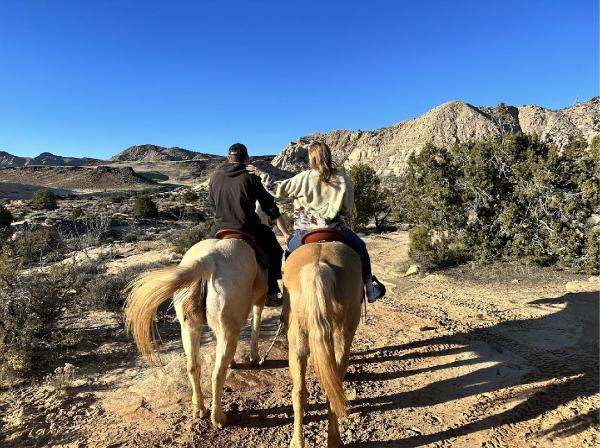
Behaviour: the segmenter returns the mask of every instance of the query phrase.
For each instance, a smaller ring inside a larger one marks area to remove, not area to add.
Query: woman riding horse
[[[267,189],[276,199],[289,198],[294,199],[294,234],[288,242],[288,252],[292,252],[302,245],[302,237],[306,232],[319,228],[331,228],[339,230],[343,235],[345,243],[359,254],[362,264],[362,277],[365,285],[366,295],[369,302],[373,302],[385,295],[385,287],[372,276],[370,258],[365,244],[352,230],[345,226],[343,217],[352,211],[354,207],[354,193],[352,181],[345,173],[334,166],[329,146],[321,141],[310,144],[308,151],[310,169],[302,172],[289,179],[282,181],[272,182],[269,176],[252,165],[247,166],[249,171],[260,176]]]

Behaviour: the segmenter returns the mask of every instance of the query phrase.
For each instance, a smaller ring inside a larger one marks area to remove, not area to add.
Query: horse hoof
[[[260,358],[256,359],[251,359],[250,361],[250,365],[253,367],[258,367],[262,365],[261,362]]]
[[[208,409],[204,408],[201,409],[197,408],[194,407],[193,410],[192,415],[193,413],[193,418],[200,418],[202,419],[208,416],[209,412]]]
[[[226,425],[226,421],[227,421],[225,414],[222,412],[218,413],[220,414],[212,414],[211,419],[213,426],[219,429],[223,429]]]

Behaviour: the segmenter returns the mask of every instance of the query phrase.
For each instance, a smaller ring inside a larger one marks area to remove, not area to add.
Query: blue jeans
[[[340,229],[344,237],[344,242],[350,247],[357,252],[360,257],[362,264],[362,271],[363,281],[366,281],[371,278],[372,271],[370,258],[365,244],[351,229],[344,227]],[[302,230],[297,230],[288,243],[288,252],[291,253],[302,245],[301,240],[306,231]]]

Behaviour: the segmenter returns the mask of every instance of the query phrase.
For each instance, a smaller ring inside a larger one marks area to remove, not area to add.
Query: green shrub
[[[464,247],[472,259],[489,260],[500,258],[529,260],[541,265],[555,265],[578,271],[593,269],[595,249],[585,223],[600,205],[600,140],[595,139],[590,146],[581,138],[574,138],[562,149],[542,143],[535,135],[509,134],[501,141],[488,141],[457,145],[450,149],[426,145],[421,152],[410,156],[405,176],[402,180],[402,204],[410,221],[429,229],[428,235],[442,235],[448,248],[459,251]],[[419,254],[430,254],[432,263],[440,262],[439,246],[436,251],[428,247],[422,233],[415,236],[421,243]]]
[[[121,195],[112,195],[114,196],[110,196],[110,201],[115,204],[119,204],[124,202],[126,198],[125,196]]]
[[[183,194],[183,199],[185,203],[191,203],[197,201],[199,198],[198,194],[192,190],[185,190]]]
[[[586,258],[585,269],[588,274],[600,274],[600,228],[594,228],[587,233],[586,242],[586,250],[585,248]]]
[[[138,274],[164,266],[166,263],[158,262],[129,266],[115,273],[109,274],[105,272],[98,272],[89,276],[89,281],[82,287],[83,291],[81,297],[81,301],[86,309],[95,309],[115,312],[119,318],[122,317],[122,311],[125,301],[127,293],[127,286]]]
[[[56,240],[54,234],[50,228],[42,228],[37,230],[31,230],[27,229],[17,234],[16,237],[12,243],[12,249],[15,255],[24,262],[36,262],[43,256],[47,254],[56,248]]]
[[[365,164],[357,164],[350,167],[348,174],[353,183],[355,207],[351,214],[345,218],[348,226],[356,230],[361,229],[367,226],[371,219],[374,219],[377,229],[381,228],[390,211],[385,191],[381,188],[381,181],[373,168]]]
[[[32,206],[34,209],[51,210],[55,210],[57,207],[57,198],[53,191],[48,189],[42,189],[36,191],[33,196],[32,202]]]
[[[409,232],[409,257],[414,261],[420,264],[426,269],[434,267],[441,267],[459,264],[467,260],[467,254],[464,245],[454,238],[450,238],[446,235],[436,235],[430,230],[425,227],[417,227]]]
[[[205,238],[213,223],[212,219],[200,224],[186,229],[178,233],[171,241],[175,252],[179,254],[184,254],[192,246]]]
[[[11,212],[2,204],[0,204],[0,228],[5,228],[10,227],[13,221],[13,217]]]
[[[7,244],[13,233],[12,228],[10,227],[0,227],[0,251],[4,245]]]
[[[84,213],[82,208],[78,206],[79,207],[75,207],[71,210],[71,214],[74,219],[81,217],[85,214]]]
[[[156,203],[148,196],[139,196],[135,198],[133,209],[133,213],[136,218],[154,218],[158,217],[158,211]]]
[[[1,253],[0,261],[0,372],[4,378],[13,376],[21,378],[33,374],[41,374],[47,364],[58,356],[57,347],[66,341],[64,329],[58,329],[58,322],[71,302],[70,286],[71,274],[70,267],[66,265],[57,265],[43,271],[33,270],[25,273],[20,265],[9,259],[6,253]]]

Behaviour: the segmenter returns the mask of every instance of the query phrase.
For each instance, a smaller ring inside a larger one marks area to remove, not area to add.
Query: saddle
[[[257,243],[254,235],[244,231],[236,229],[220,229],[215,233],[215,238],[220,239],[239,239],[248,242],[251,246]]]
[[[302,244],[318,243],[323,242],[344,242],[344,237],[341,231],[333,228],[318,228],[307,232],[302,236],[301,240]]]
[[[233,239],[242,240],[248,244],[254,251],[257,262],[264,268],[268,268],[268,259],[264,250],[257,245],[255,236],[250,233],[237,229],[225,229],[227,228],[218,230],[215,234],[215,239]]]

